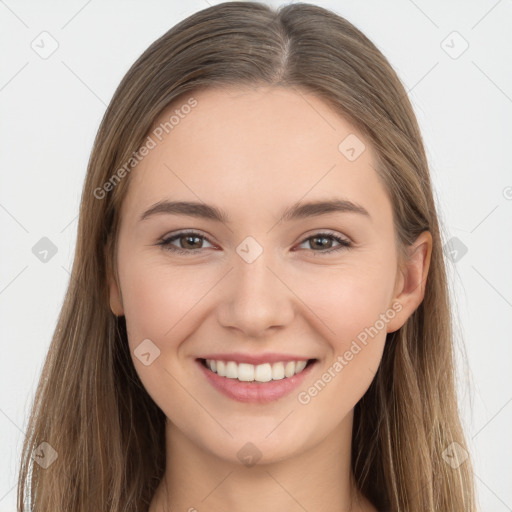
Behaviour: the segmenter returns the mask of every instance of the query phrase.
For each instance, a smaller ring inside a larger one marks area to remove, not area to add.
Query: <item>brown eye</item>
[[[313,252],[323,254],[327,254],[331,253],[351,247],[351,242],[335,235],[328,233],[318,233],[310,237],[309,237],[300,244],[309,243],[310,248]],[[339,245],[333,247],[333,241]]]
[[[202,245],[206,241],[210,243],[206,237],[195,232],[181,232],[161,240],[157,245],[163,246],[166,250],[177,253],[187,255],[194,254],[204,248]],[[178,247],[171,242],[179,241]]]
[[[194,235],[182,235],[177,239],[180,240],[181,246],[182,248],[195,249],[201,248],[202,247],[198,247],[202,244],[202,238]]]

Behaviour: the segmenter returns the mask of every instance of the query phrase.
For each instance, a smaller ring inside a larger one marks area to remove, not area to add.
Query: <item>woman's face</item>
[[[143,384],[179,434],[210,454],[231,461],[276,461],[298,454],[352,426],[352,410],[368,388],[379,365],[387,334],[398,329],[422,300],[421,258],[416,262],[417,283],[398,272],[391,204],[374,168],[376,164],[371,146],[355,129],[315,96],[281,88],[240,89],[204,90],[177,102],[156,121],[147,143],[147,154],[131,172],[129,190],[122,207],[117,259],[120,290],[111,278],[111,305],[116,314],[125,314],[132,360]],[[288,362],[315,360],[302,371]],[[215,373],[203,366],[203,359],[215,359]],[[312,205],[329,201],[331,207]],[[160,208],[145,214],[159,202]],[[185,230],[193,234],[177,236]]]

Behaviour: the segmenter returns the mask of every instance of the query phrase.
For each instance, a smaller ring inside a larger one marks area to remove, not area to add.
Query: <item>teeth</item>
[[[298,373],[302,371],[306,367],[307,363],[307,361],[298,361],[296,362],[295,373]]]
[[[225,376],[228,378],[232,378],[233,379],[238,378],[238,371],[237,364],[231,361],[226,363],[226,374]]]
[[[275,380],[280,380],[284,378],[285,376],[285,368],[283,363],[281,362],[277,362],[279,363],[274,363],[272,366],[272,379]]]
[[[237,378],[241,381],[247,381],[249,382],[254,380],[255,372],[255,367],[252,365],[243,363],[238,365],[237,372],[233,378]],[[215,363],[213,360],[210,362]],[[234,362],[235,367],[236,369],[236,365]]]
[[[238,364],[232,361],[225,362],[223,361],[206,359],[206,364],[208,368],[220,376],[246,382],[268,382],[272,380],[280,380],[287,377],[290,377],[303,371],[307,364],[306,360],[285,362],[267,363],[256,365],[242,363]]]
[[[285,377],[290,377],[294,375],[295,371],[295,362],[291,361],[291,362],[286,363],[284,370]]]
[[[217,361],[216,368],[216,373],[220,376],[226,377],[226,372],[225,363],[222,361]],[[210,370],[211,368],[213,372],[213,369],[210,365]],[[207,360],[207,364],[208,362],[210,360]]]
[[[268,363],[264,363],[266,364],[262,364],[255,367],[254,380],[258,381],[259,382],[267,382],[271,380],[272,380],[272,369],[270,364]]]

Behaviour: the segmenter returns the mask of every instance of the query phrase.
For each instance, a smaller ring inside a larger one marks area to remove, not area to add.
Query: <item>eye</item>
[[[162,246],[167,250],[177,254],[187,255],[191,255],[195,254],[205,247],[202,246],[204,240],[211,244],[206,236],[194,231],[182,231],[159,241],[157,245]],[[352,246],[351,242],[331,233],[319,232],[305,239],[300,245],[310,242],[310,246],[313,247],[312,251],[320,255],[324,255],[349,248]],[[337,242],[338,246],[332,247],[332,241]],[[172,243],[179,240],[179,247]]]
[[[162,246],[167,250],[178,254],[189,255],[194,254],[204,247],[197,247],[202,244],[202,240],[209,240],[205,236],[193,231],[183,231],[161,240],[157,245]],[[180,247],[171,244],[176,240],[179,240]]]
[[[322,250],[313,250],[314,253],[319,253],[319,255],[324,255],[350,248],[352,245],[350,241],[342,238],[333,234],[329,233],[320,232],[313,235],[304,240],[300,245],[310,242],[310,246],[318,248]],[[333,240],[339,244],[333,248],[331,246]]]

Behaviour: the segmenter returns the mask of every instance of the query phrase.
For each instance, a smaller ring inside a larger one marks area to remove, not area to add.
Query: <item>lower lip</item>
[[[232,399],[240,402],[259,403],[268,403],[279,399],[288,394],[299,386],[309,374],[318,361],[311,363],[300,373],[290,377],[279,380],[266,382],[244,382],[234,379],[220,376],[216,373],[206,368],[200,360],[195,360],[206,377],[213,386],[215,388],[226,396]]]

